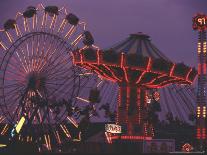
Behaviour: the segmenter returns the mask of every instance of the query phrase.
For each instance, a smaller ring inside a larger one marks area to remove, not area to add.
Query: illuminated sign
[[[121,126],[114,124],[105,124],[105,131],[111,133],[121,133]]]
[[[193,29],[196,30],[206,30],[207,26],[207,16],[204,14],[197,14],[197,15],[193,17]]]

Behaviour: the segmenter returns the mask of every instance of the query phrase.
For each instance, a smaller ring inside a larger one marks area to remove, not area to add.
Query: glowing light
[[[76,27],[74,25],[72,26],[71,27],[67,33],[66,34],[64,38],[70,38],[71,35],[76,31]],[[77,40],[75,40],[72,44],[72,46],[74,42],[77,41],[79,37],[83,37],[82,36],[81,34],[77,39]]]
[[[202,139],[206,139],[206,128],[202,128]]]
[[[15,29],[17,36],[22,36],[21,32],[17,24],[14,24],[15,28]]]
[[[130,88],[131,87],[127,86],[126,91],[126,111],[128,114],[130,102]],[[126,115],[126,122],[128,125],[128,115]],[[131,132],[130,130],[129,132]]]
[[[122,133],[122,130],[120,125],[114,124],[105,124],[105,131],[109,133]]]
[[[201,73],[201,65],[202,64],[198,63],[198,75],[202,74]]]
[[[7,31],[5,31],[6,35],[11,43],[13,43],[13,38],[9,32]]]
[[[143,76],[144,76],[146,72],[144,71],[143,70],[142,74],[141,74],[136,82],[137,85],[141,80]]]
[[[150,72],[151,62],[152,61],[150,57],[149,56],[147,67],[146,71],[148,72],[149,70]]]
[[[2,123],[5,119],[5,117],[1,116],[0,119],[0,123]]]
[[[55,27],[55,26],[57,19],[57,15],[54,15],[51,22],[50,27],[50,29],[54,29]]]
[[[203,106],[203,118],[206,118],[206,106]]]
[[[58,131],[54,132],[56,133],[56,137],[59,144],[61,144],[60,136]]]
[[[30,32],[30,29],[28,25],[28,19],[26,18],[24,18],[24,29],[26,33],[27,31]]]
[[[184,152],[188,152],[192,151],[193,147],[188,143],[185,143],[182,147],[182,151]]]
[[[81,33],[71,44],[72,46],[76,46],[82,38],[83,36]]]
[[[77,123],[73,118],[68,116],[67,119],[77,128],[78,128],[78,124]]]
[[[42,20],[42,24],[41,25],[42,27],[46,25],[45,22],[47,18],[47,13],[44,13]]]
[[[186,80],[188,80],[189,76],[192,71],[192,68],[190,68],[186,76]]]
[[[65,27],[66,23],[66,19],[63,19],[61,24],[60,25],[58,29],[58,32],[61,32]]]
[[[112,142],[111,133],[109,133],[105,132],[105,135],[108,143],[111,144],[112,144]]]
[[[35,14],[32,18],[32,28],[34,29],[37,24],[37,15]]]
[[[121,62],[120,67],[123,68],[124,64],[124,53],[122,51],[121,56]]]
[[[94,73],[89,72],[87,73],[79,74],[79,76],[92,75]]]
[[[22,117],[21,118],[19,122],[16,127],[16,132],[19,133],[25,121],[26,120],[24,116]]]
[[[5,50],[9,49],[3,44],[4,43],[0,41],[0,47],[1,47]]]
[[[8,124],[6,124],[3,129],[1,133],[1,135],[6,135],[4,134],[8,131],[9,127]]]
[[[0,148],[8,146],[5,144],[0,144]]]
[[[126,69],[124,66],[123,68],[125,79],[128,83],[129,81]]]
[[[109,69],[111,68],[104,64],[102,65],[112,74],[113,78],[120,82],[122,82],[120,81],[122,80],[117,77],[112,69]]]
[[[65,125],[63,125],[61,124],[60,126],[63,131],[64,131],[65,135],[69,138],[71,138],[71,136],[68,130]]]
[[[203,42],[203,51],[205,55],[206,53],[206,51],[207,47],[206,42]]]
[[[198,54],[202,53],[201,52],[201,42],[198,42],[197,49]]]
[[[104,81],[101,80],[97,85],[98,88],[102,83]]]
[[[80,97],[75,97],[78,99],[84,102],[89,103],[90,103],[90,101],[82,98]]]
[[[152,137],[148,136],[129,136],[123,135],[121,136],[113,136],[110,138],[115,139],[120,139],[118,138],[125,140],[152,140]]]
[[[79,132],[79,134],[78,139],[73,139],[73,141],[81,141],[81,132]]]
[[[203,74],[206,74],[206,63],[203,63]]]
[[[140,97],[141,89],[137,88],[137,99],[136,103],[137,101],[138,115],[138,124],[142,123],[141,122],[141,98]]]
[[[144,123],[144,133],[146,137],[147,135],[147,125],[148,124]]]
[[[172,76],[175,66],[175,64],[173,64],[173,66],[171,68],[170,72],[170,76]]]
[[[201,113],[201,109],[198,105],[197,110],[197,118],[199,118]]]

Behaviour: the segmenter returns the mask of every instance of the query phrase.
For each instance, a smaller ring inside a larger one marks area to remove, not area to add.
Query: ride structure
[[[196,133],[196,137],[199,141],[200,145],[200,150],[203,150],[206,143],[207,134],[206,131],[206,77],[207,79],[206,72],[206,51],[207,45],[206,38],[207,20],[207,16],[204,14],[196,14],[193,18],[193,30],[198,31],[198,42],[197,46],[198,62],[198,81],[197,100],[197,108],[196,112],[197,114],[197,118],[196,127],[197,125]]]
[[[192,84],[198,72],[193,68],[187,66],[182,63],[175,64],[167,58],[152,44],[148,35],[141,33],[129,35],[129,37],[121,42],[104,51],[98,49],[85,46],[84,48],[73,51],[73,62],[78,66],[92,70],[104,79],[117,83],[119,87],[119,92],[116,122],[117,123],[127,130],[119,136],[110,136],[109,139],[137,140],[150,139],[154,136],[153,125],[148,121],[149,109],[149,105],[146,100],[148,92],[154,89],[159,89],[171,84]]]
[[[76,106],[80,101],[76,98],[85,89],[79,89],[84,86],[88,80],[87,76],[82,76],[86,73],[79,68],[75,67],[72,62],[71,51],[78,48],[77,46],[82,47],[88,43],[86,38],[90,37],[90,32],[86,30],[86,23],[79,20],[77,16],[67,11],[64,7],[60,8],[56,6],[44,6],[41,4],[36,7],[29,7],[23,12],[17,12],[15,19],[9,19],[4,23],[3,27],[0,31],[0,83],[0,106],[1,112],[0,123],[4,125],[1,131],[1,135],[18,141],[22,141],[30,143],[34,143],[38,145],[39,151],[46,150],[51,151],[55,145],[55,149],[66,141],[72,141],[74,137],[70,132],[70,124],[73,124],[73,127],[79,130],[79,138],[81,133],[76,116],[81,110]]]

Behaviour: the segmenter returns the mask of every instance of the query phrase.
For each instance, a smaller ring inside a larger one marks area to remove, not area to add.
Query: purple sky
[[[0,0],[0,19],[1,27],[6,19],[14,17],[17,11],[23,11],[27,6],[32,5],[36,6],[37,4],[41,2],[45,5],[51,5],[64,6],[80,18],[88,23],[88,29],[93,33],[96,44],[102,48],[108,47],[113,44],[123,39],[129,35],[127,34],[138,32],[144,32],[151,36],[153,43],[167,56],[174,61],[178,62],[182,61],[190,65],[196,65],[197,60],[196,49],[197,33],[192,31],[192,17],[195,13],[200,12],[207,13],[207,0]]]

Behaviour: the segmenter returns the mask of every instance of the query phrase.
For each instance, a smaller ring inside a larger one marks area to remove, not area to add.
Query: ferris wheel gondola
[[[77,106],[80,102],[77,98],[81,92],[85,91],[84,87],[87,83],[89,79],[86,75],[90,72],[73,65],[73,61],[71,51],[86,46],[91,46],[94,42],[93,38],[90,32],[86,30],[86,23],[79,20],[77,16],[67,11],[64,7],[60,8],[56,6],[44,6],[40,4],[36,7],[30,6],[23,12],[18,12],[15,18],[7,20],[0,31],[0,48],[1,52],[0,57],[1,62],[0,67],[0,107],[2,112],[1,123],[5,124],[0,134],[10,136],[17,136],[17,140],[29,142],[34,142],[40,145],[45,143],[48,150],[52,150],[52,145],[60,144],[65,140],[72,140],[68,124],[72,123],[75,128],[78,128],[78,121],[75,116],[80,110]],[[23,118],[26,119],[18,130],[18,134],[14,132],[16,128]]]

